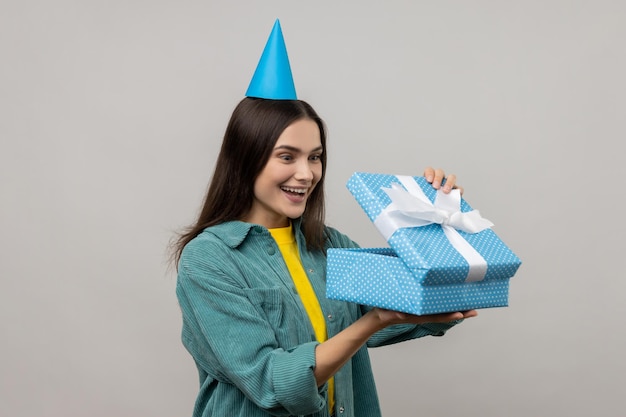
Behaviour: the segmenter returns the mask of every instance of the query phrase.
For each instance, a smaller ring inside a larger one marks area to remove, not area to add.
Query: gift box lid
[[[462,198],[458,190],[454,190],[457,207],[451,209],[448,203],[437,203],[447,198],[442,191],[435,190],[424,177],[356,172],[349,179],[347,187],[361,207],[409,269],[421,272],[415,276],[420,276],[423,283],[432,285],[501,279],[507,279],[513,276],[521,264],[520,260],[489,227],[477,232],[461,230],[455,227],[465,228],[465,224],[477,218],[482,227],[491,223],[485,219]],[[428,218],[444,219],[442,224],[428,220],[412,218],[414,211],[419,212],[416,217],[423,216],[423,204],[431,206],[432,213],[426,214]],[[420,209],[413,210],[413,203],[420,205]],[[448,215],[461,222],[449,221]],[[419,198],[422,202],[412,201]]]

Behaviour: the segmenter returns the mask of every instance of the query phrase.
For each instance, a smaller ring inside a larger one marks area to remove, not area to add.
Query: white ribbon
[[[448,195],[438,189],[434,204],[430,201],[414,178],[410,176],[395,176],[405,188],[396,183],[392,184],[390,188],[383,188],[384,192],[391,198],[392,203],[383,210],[373,223],[387,240],[400,228],[411,227],[419,227],[431,224],[440,224],[445,235],[452,245],[469,264],[469,271],[465,281],[470,282],[482,281],[487,270],[487,264],[485,260],[456,230],[461,230],[468,233],[477,233],[494,225],[490,221],[480,216],[480,213],[476,210],[464,213],[460,209],[461,198],[459,189],[454,189]]]

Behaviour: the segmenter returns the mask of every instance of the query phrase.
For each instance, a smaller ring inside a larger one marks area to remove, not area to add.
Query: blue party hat
[[[290,65],[284,40],[279,20],[277,18],[247,91],[245,96],[249,97],[279,100],[296,100],[297,98]]]

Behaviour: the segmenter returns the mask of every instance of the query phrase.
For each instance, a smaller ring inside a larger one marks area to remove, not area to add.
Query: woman
[[[236,107],[228,125],[204,206],[196,223],[180,236],[175,249],[178,266],[177,294],[183,314],[182,341],[196,362],[200,377],[200,388],[193,416],[349,416],[368,417],[381,415],[368,355],[367,348],[395,343],[428,335],[439,336],[463,319],[475,316],[475,311],[423,316],[416,316],[327,299],[325,295],[326,248],[358,246],[351,239],[324,224],[324,184],[326,164],[326,136],[323,122],[307,102],[299,100],[269,100],[246,97]],[[444,172],[427,168],[424,174],[436,189],[441,186]],[[455,178],[450,175],[443,190],[448,192],[454,186]]]

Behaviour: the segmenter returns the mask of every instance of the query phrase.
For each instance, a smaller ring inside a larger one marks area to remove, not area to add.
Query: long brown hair
[[[199,216],[196,222],[181,233],[173,243],[174,261],[178,264],[184,247],[207,227],[234,220],[240,220],[252,207],[254,195],[254,182],[266,164],[280,134],[292,123],[301,119],[309,119],[316,122],[320,131],[321,144],[324,151],[321,156],[322,168],[322,175],[318,183],[309,197],[302,219],[302,228],[309,249],[324,250],[324,219],[325,215],[324,182],[326,167],[326,134],[324,122],[309,104],[301,100],[271,100],[252,98],[244,98],[235,108],[228,124],[212,178]]]

